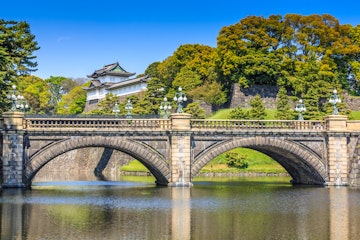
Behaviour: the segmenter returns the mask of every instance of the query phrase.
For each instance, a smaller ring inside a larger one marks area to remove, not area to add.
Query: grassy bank
[[[233,151],[235,151],[242,156],[246,157],[246,161],[248,162],[248,168],[245,169],[231,168],[227,166],[225,153],[220,155],[215,158],[202,168],[201,173],[211,172],[220,173],[239,173],[244,172],[259,173],[257,172],[266,173],[285,173],[286,171],[278,163],[268,156],[259,152],[250,149],[242,148],[238,148]],[[121,167],[121,171],[132,172],[148,172],[148,169],[137,160],[134,160],[125,165]]]
[[[232,109],[221,109],[209,117],[208,119],[229,119],[229,116]],[[267,109],[265,110],[266,114],[265,120],[273,120],[275,119],[276,109]],[[360,120],[360,111],[352,111],[350,115],[349,116],[349,120]],[[248,109],[243,109],[246,110],[250,110]]]

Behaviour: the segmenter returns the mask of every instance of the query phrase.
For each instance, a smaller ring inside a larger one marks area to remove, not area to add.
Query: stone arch
[[[154,149],[142,143],[132,140],[123,139],[116,137],[91,136],[93,137],[84,137],[72,138],[55,143],[40,149],[37,153],[33,155],[25,165],[24,181],[27,187],[30,187],[32,180],[38,171],[50,161],[62,154],[72,150],[88,147],[105,147],[121,151],[128,154],[141,162],[145,166],[146,166],[156,179],[156,183],[160,185],[166,185],[169,183],[170,175],[170,170],[165,158]]]
[[[263,153],[271,157],[284,167],[290,175],[294,184],[324,184],[328,179],[326,167],[319,156],[304,146],[298,143],[275,138],[259,137],[250,137],[248,138],[236,138],[217,144],[201,153],[194,159],[191,170],[192,178],[198,174],[202,167],[203,167],[215,157],[234,148],[243,147],[255,150]]]

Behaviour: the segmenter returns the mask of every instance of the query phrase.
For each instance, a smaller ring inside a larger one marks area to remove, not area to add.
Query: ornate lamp
[[[178,102],[177,113],[183,113],[183,102],[186,102],[187,100],[186,94],[182,92],[182,88],[180,87],[179,86],[177,94],[176,92],[173,100],[176,102]]]
[[[296,111],[300,112],[299,113],[298,120],[304,120],[302,112],[303,113],[305,110],[306,112],[306,108],[305,104],[304,104],[302,99],[300,99],[298,104],[296,105],[295,110]]]
[[[125,108],[127,111],[127,118],[131,119],[132,118],[131,111],[133,109],[130,99],[129,99],[125,107]]]
[[[118,115],[120,111],[119,107],[117,102],[116,102],[113,108],[113,112],[115,113],[115,117],[118,118]]]
[[[12,85],[12,89],[8,92],[7,98],[12,101],[12,105],[10,111],[14,112],[20,110],[21,112],[25,112],[29,107],[25,98],[23,97],[25,96],[20,95],[20,93],[17,89],[16,85]]]
[[[172,110],[170,109],[172,108],[170,102],[168,102],[166,97],[165,96],[163,102],[161,102],[160,107],[159,106],[160,110],[163,110],[164,112],[163,118],[168,118],[168,110]]]
[[[333,104],[333,110],[332,114],[334,115],[338,115],[339,114],[337,104],[341,102],[341,100],[338,94],[337,95],[337,90],[335,89],[334,88],[333,93],[330,97],[329,102]]]

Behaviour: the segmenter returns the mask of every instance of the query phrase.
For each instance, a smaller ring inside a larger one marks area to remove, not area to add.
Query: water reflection
[[[131,176],[128,180],[108,181],[39,182],[35,183],[32,190],[6,189],[0,191],[1,239],[179,239],[183,240],[192,239],[347,239],[359,239],[360,235],[360,193],[359,189],[291,186],[286,178],[230,178],[206,179],[198,178],[191,188],[156,187],[151,177],[136,181]]]

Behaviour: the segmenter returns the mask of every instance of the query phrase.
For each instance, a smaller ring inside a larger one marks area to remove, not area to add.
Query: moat
[[[195,177],[193,187],[156,187],[153,177],[133,176],[125,176],[107,181],[101,181],[95,178],[81,177],[60,180],[47,178],[34,180],[32,190],[14,189],[0,189],[1,239],[174,239],[345,239],[360,239],[360,190],[347,187],[330,187],[294,186],[289,183],[291,177],[218,177]]]

